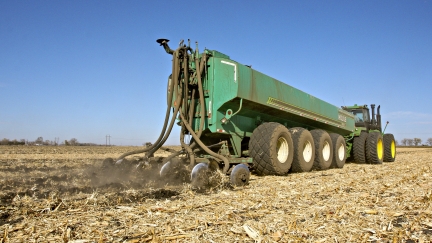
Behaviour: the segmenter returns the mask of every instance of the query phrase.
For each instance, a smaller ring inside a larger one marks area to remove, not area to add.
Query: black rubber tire
[[[311,133],[307,130],[300,127],[296,127],[289,129],[294,145],[294,156],[292,165],[291,170],[293,172],[306,172],[311,171],[314,164],[315,155],[315,151],[314,140]],[[310,157],[308,159],[305,155]]]
[[[368,163],[373,164],[382,164],[383,162],[384,149],[383,148],[383,141],[382,136],[380,132],[370,132],[367,139],[366,144],[366,159]]]
[[[234,186],[238,186],[238,187],[247,185],[249,183],[250,173],[250,172],[247,165],[243,164],[237,164],[232,170],[230,174],[230,183]]]
[[[366,163],[366,139],[367,141],[368,133],[366,132],[361,132],[361,133],[358,137],[354,137],[353,146],[353,153],[354,161],[358,163]]]
[[[346,162],[347,157],[346,148],[346,142],[344,138],[340,135],[335,133],[331,133],[329,134],[330,136],[332,141],[333,149],[333,158],[331,166],[331,168],[343,168]]]
[[[330,135],[325,131],[320,129],[316,129],[310,131],[314,140],[315,150],[315,158],[313,166],[314,171],[315,170],[324,170],[329,169],[332,163],[333,157],[333,148],[332,141]]]
[[[386,162],[394,162],[396,157],[396,142],[394,138],[393,134],[384,134],[383,138],[384,146],[384,157],[383,161]]]
[[[252,158],[256,173],[259,175],[285,175],[291,167],[293,159],[293,142],[290,134],[287,128],[280,124],[273,122],[263,123],[254,130],[249,142],[249,154]],[[281,137],[284,139],[287,151],[287,155],[284,161],[280,161],[278,157],[278,141]]]

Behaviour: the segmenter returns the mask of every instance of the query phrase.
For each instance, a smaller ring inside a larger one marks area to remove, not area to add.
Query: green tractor
[[[354,115],[355,125],[355,130],[347,139],[347,143],[349,151],[355,161],[361,163],[381,164],[383,162],[394,162],[396,155],[396,143],[393,134],[384,134],[385,129],[389,122],[386,123],[386,127],[382,129],[381,121],[380,106],[377,107],[377,111],[375,115],[375,104],[371,104],[371,114],[367,105],[360,105],[355,104],[354,106],[342,106],[342,109],[351,113]]]

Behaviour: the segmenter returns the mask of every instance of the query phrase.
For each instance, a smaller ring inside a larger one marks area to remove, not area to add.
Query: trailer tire
[[[254,130],[249,142],[249,152],[250,156],[253,160],[254,167],[258,175],[283,175],[287,173],[291,167],[293,159],[293,142],[290,134],[287,128],[280,124],[273,122],[263,123]]]
[[[353,153],[354,161],[358,163],[366,163],[366,142],[368,135],[368,133],[366,132],[361,132],[359,136],[358,137],[354,137],[353,144]]]
[[[333,148],[332,141],[330,135],[325,131],[320,129],[316,129],[311,131],[310,132],[314,140],[315,150],[315,158],[313,166],[313,169],[318,170],[324,170],[329,169],[332,163],[333,157]]]
[[[382,164],[383,160],[384,151],[383,146],[383,141],[382,136],[380,132],[370,132],[367,139],[366,144],[367,144],[366,149],[366,158],[368,163],[373,164]]]
[[[384,134],[383,138],[384,146],[384,157],[383,161],[386,162],[394,162],[396,157],[396,145],[395,140],[393,134]]]
[[[333,158],[331,166],[331,168],[343,168],[345,164],[347,158],[346,149],[346,144],[345,139],[340,135],[335,133],[331,133],[329,134],[330,136],[332,141],[333,147]]]
[[[292,172],[306,172],[311,171],[313,164],[314,166],[315,155],[315,151],[314,140],[311,133],[307,130],[300,127],[296,127],[289,129],[294,145],[294,157],[291,169]]]

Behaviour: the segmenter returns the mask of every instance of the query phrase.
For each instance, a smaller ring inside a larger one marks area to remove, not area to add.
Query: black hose
[[[198,89],[200,101],[200,124],[197,135],[199,139],[203,131],[204,122],[205,116],[205,105],[204,94],[202,84],[201,76],[204,69],[204,64],[207,58],[206,54],[203,54],[200,64],[197,59],[195,59],[196,67],[196,71],[192,77],[197,77]],[[191,168],[195,163],[195,156],[192,149],[196,146],[196,142],[191,143],[193,144],[188,145],[184,143],[184,139],[185,127],[184,123],[182,121],[182,127],[180,139],[180,142],[182,146],[186,151],[189,156]],[[195,89],[192,90],[190,108],[189,106],[188,123],[192,124],[195,106]],[[164,163],[168,162],[172,158],[176,156],[173,154],[168,157],[168,158],[164,159]],[[184,66],[185,70],[184,72],[188,74],[187,66]],[[185,99],[186,103],[187,105],[187,99]],[[181,153],[178,151],[177,155]],[[183,118],[185,116],[182,114]],[[184,121],[184,118],[181,119]]]
[[[142,149],[132,151],[122,154],[119,158],[118,156],[117,161],[119,161],[126,157],[134,154],[143,153],[149,151],[158,146],[160,142],[163,138],[166,131],[169,119],[171,108],[172,99],[175,92],[174,91],[174,87],[175,89],[178,79],[178,65],[176,65],[178,60],[176,57],[178,53],[180,50],[180,48],[173,52],[173,60],[172,75],[172,79],[170,87],[171,93],[169,97],[166,112],[164,124],[160,134],[157,140],[152,146]],[[176,114],[173,114],[172,120],[176,120],[175,119]]]
[[[203,60],[206,59],[205,53],[202,57],[201,62],[201,66],[199,63],[197,58],[195,59],[196,69],[196,74],[198,86],[200,102],[200,123],[198,131],[197,137],[200,138],[203,131],[204,122],[205,116],[205,105],[204,94],[201,80],[202,70],[204,69],[199,67],[203,67]],[[196,144],[195,140],[192,144],[188,145],[185,145],[182,138],[181,137],[182,148],[184,145],[184,147],[188,153],[190,158],[190,167],[193,167],[195,163],[195,157],[193,152],[193,148],[197,145]],[[189,123],[192,124],[192,119],[189,119]],[[188,118],[191,118],[191,114],[190,113]],[[182,128],[182,133],[184,133],[184,131]],[[193,114],[192,114],[192,118],[193,118]],[[182,120],[184,119],[183,117]]]
[[[159,144],[153,147],[146,155],[146,157],[150,157],[165,143],[169,136],[172,130],[177,114],[181,109],[180,110],[181,107],[183,92],[177,90],[177,95],[176,100],[174,103],[174,110],[173,114],[169,127],[162,140],[158,142],[160,143]]]
[[[173,153],[164,160],[164,163],[186,151],[189,156],[190,164],[194,166],[195,160],[193,149],[197,144],[206,152],[210,155],[224,162],[224,167],[223,172],[226,173],[229,168],[229,160],[224,156],[214,152],[202,142],[200,138],[204,129],[205,119],[205,100],[202,79],[202,75],[206,65],[207,57],[206,52],[201,56],[201,60],[195,56],[195,63],[196,69],[191,79],[196,78],[198,87],[198,93],[200,105],[200,121],[199,128],[197,133],[192,129],[191,125],[193,122],[195,110],[195,87],[191,93],[191,100],[189,104],[189,64],[188,57],[193,57],[194,53],[188,55],[188,51],[193,51],[190,47],[183,46],[174,51],[168,53],[173,54],[171,81],[169,88],[172,91],[169,93],[167,109],[163,128],[160,135],[155,143],[149,147],[122,154],[118,159],[119,161],[129,155],[147,152],[146,157],[152,156],[167,140],[171,132],[178,112],[180,116],[182,129],[181,130],[181,145],[184,150]],[[184,136],[187,130],[192,135],[194,142],[189,145],[184,142]],[[174,110],[168,126],[168,124],[174,93],[177,99],[174,102]]]
[[[200,140],[184,117],[182,113],[180,113],[181,118],[183,121],[187,129],[195,140],[196,143],[206,152],[210,155],[214,157],[218,158],[224,162],[224,166],[223,173],[227,173],[227,172],[229,168],[229,159],[224,156],[216,153],[211,150]]]
[[[206,60],[206,54],[203,54],[201,61],[201,64],[199,64],[198,59],[195,59],[196,68],[197,74],[197,79],[199,92],[200,104],[200,116],[201,116],[199,129],[198,133],[198,137],[200,137],[203,130],[205,115],[205,104],[204,95],[203,86],[201,78],[203,68],[204,60],[205,58]]]
[[[169,161],[173,158],[178,156],[179,155],[184,153],[184,152],[182,149],[181,151],[177,151],[173,153],[167,157],[163,160],[163,164],[167,163]]]

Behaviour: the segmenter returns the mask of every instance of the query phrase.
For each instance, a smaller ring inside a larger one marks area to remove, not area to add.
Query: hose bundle
[[[141,149],[128,152],[123,154],[116,160],[118,164],[126,157],[134,154],[145,153],[145,158],[150,158],[167,140],[172,130],[177,116],[180,120],[181,129],[180,142],[183,149],[168,156],[164,161],[165,162],[183,153],[187,153],[192,167],[195,163],[195,157],[193,149],[197,144],[206,152],[210,155],[224,162],[224,172],[228,172],[229,162],[227,158],[214,152],[205,145],[200,139],[204,126],[204,120],[206,116],[204,95],[202,77],[207,64],[207,60],[209,56],[205,52],[199,57],[198,45],[194,52],[190,46],[183,45],[183,40],[179,47],[175,50],[170,49],[165,39],[160,39],[156,41],[161,44],[167,53],[173,55],[171,80],[168,84],[167,103],[166,113],[163,127],[157,140],[151,146]],[[200,122],[197,134],[191,126],[194,117],[196,96],[198,96],[200,107]],[[195,140],[189,145],[184,142],[184,137],[187,131]],[[193,69],[192,61],[195,65],[195,69]],[[171,115],[171,107],[173,111]]]

